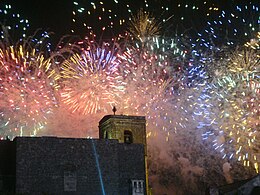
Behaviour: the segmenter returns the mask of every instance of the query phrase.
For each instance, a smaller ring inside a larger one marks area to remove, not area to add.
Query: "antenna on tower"
[[[112,110],[114,114],[114,116],[117,110],[115,106],[114,105]]]

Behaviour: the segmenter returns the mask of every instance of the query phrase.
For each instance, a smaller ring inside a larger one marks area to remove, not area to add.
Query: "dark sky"
[[[74,25],[72,22],[72,17],[73,6],[73,1],[67,0],[4,0],[0,3],[9,2],[12,6],[16,13],[20,13],[22,17],[28,19],[31,27],[31,32],[39,28],[53,32],[58,36],[70,33],[71,28],[78,30],[77,33],[81,33],[82,24],[79,28],[75,27],[76,23]],[[144,6],[144,1],[140,0],[119,0],[121,3],[115,8],[114,0],[105,0],[105,5],[111,8],[118,13],[119,17],[127,17],[126,9],[121,9],[120,5],[121,6],[129,4],[132,9],[138,9],[138,7]],[[151,9],[154,13],[159,10],[159,15],[161,11],[158,9],[158,5],[165,5],[174,10],[176,15],[187,14],[185,9],[182,14],[181,10],[174,9],[180,2],[183,4],[187,3],[191,5],[190,0],[166,0],[156,1],[154,0],[154,3],[150,3],[153,1],[148,1]],[[102,12],[97,9],[93,16],[90,16],[88,22],[98,27],[102,25],[103,22],[97,21],[98,11]],[[79,0],[80,4],[90,7],[90,0],[85,0],[86,4],[81,3],[84,2]],[[196,4],[200,6],[203,5],[204,0],[202,1],[196,1],[195,5]],[[86,17],[81,17],[79,21],[82,23],[86,21]],[[92,1],[95,2],[101,2],[99,1]],[[212,0],[208,0],[209,2]],[[111,3],[107,2],[111,1]]]
[[[11,1],[11,5],[12,5],[14,10],[15,10],[23,16],[21,17],[28,19],[31,27],[29,32],[34,31],[37,29],[47,30],[51,32],[55,32],[55,36],[58,37],[64,34],[69,33],[71,20],[71,8],[72,2],[69,0],[17,0]],[[10,2],[9,0],[5,2]]]
[[[72,21],[73,18],[72,11],[77,9],[78,7],[73,4],[73,1],[69,0],[1,0],[0,5],[2,6],[7,3],[11,4],[15,12],[20,14],[24,18],[29,20],[30,27],[29,34],[32,34],[37,29],[47,30],[49,32],[54,32],[54,39],[59,39],[64,35],[71,34],[71,28],[76,32],[73,34],[80,34],[82,38],[85,34],[86,29],[81,25],[85,22],[99,29],[94,33],[99,34],[98,30],[100,30],[102,25],[106,25],[109,23],[104,19],[108,14],[107,10],[111,8],[120,18],[127,17],[125,5],[129,4],[131,8],[137,10],[139,6],[144,6],[143,0],[119,0],[118,8],[115,5],[114,0],[102,0],[107,7],[106,12],[102,13],[99,6],[98,10],[93,11],[90,2],[100,3],[102,1],[96,0],[76,0],[81,4],[78,6],[85,6],[85,10],[83,14],[77,13],[76,16],[77,20],[74,24]],[[228,7],[234,7],[239,0],[197,0],[192,1],[190,0],[148,0],[152,12],[156,13],[158,18],[163,15],[158,7],[167,6],[171,10],[168,15],[174,14],[174,17],[167,24],[166,28],[174,26],[174,28],[169,30],[170,34],[177,28],[183,31],[190,28],[193,28],[194,32],[200,32],[202,24],[206,24],[206,16],[205,18],[206,11],[212,4],[223,9],[228,9]],[[200,7],[200,11],[194,11],[191,9],[191,4]],[[113,33],[120,29],[119,25],[113,29],[109,31]],[[87,9],[92,10],[92,16],[87,15]],[[98,20],[99,13],[101,13],[103,21]],[[183,5],[189,4],[190,6],[187,10]],[[251,0],[251,2],[258,2],[259,5],[259,0]],[[182,8],[178,8],[178,4],[182,4]],[[183,16],[185,16],[183,21],[179,19]],[[207,1],[207,5],[203,5],[205,1]],[[125,9],[121,9],[123,5]],[[248,1],[242,1],[245,3]]]

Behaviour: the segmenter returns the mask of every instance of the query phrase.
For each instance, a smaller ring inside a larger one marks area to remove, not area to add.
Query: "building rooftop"
[[[99,121],[99,125],[100,124],[107,120],[111,118],[116,119],[126,119],[141,120],[145,120],[145,116],[139,116],[123,115],[106,115]]]

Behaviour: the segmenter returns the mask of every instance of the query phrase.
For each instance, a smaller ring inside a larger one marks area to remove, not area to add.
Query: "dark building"
[[[229,184],[209,189],[209,195],[259,195],[260,193],[260,174],[259,174],[255,176],[255,177],[244,180],[239,181]]]
[[[4,191],[9,192],[13,192],[15,187],[15,168],[16,164],[15,163],[15,144],[9,140],[0,140],[0,194]]]
[[[97,194],[126,195],[133,194],[137,195],[146,194],[146,150],[145,127],[145,118],[137,116],[128,116],[108,115],[103,118],[99,124],[101,139],[69,138],[45,137],[17,137],[12,141],[4,140],[0,142],[0,154],[1,158],[0,165],[0,194],[6,193],[17,194],[88,194],[93,195]]]

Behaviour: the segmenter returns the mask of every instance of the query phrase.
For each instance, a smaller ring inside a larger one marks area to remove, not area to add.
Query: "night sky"
[[[55,1],[49,0],[40,1],[28,0],[23,0],[21,1],[16,1],[12,2],[13,8],[16,12],[21,14],[23,18],[28,19],[30,24],[29,34],[32,34],[35,30],[40,29],[55,33],[55,37],[57,38],[65,34],[68,34],[70,29],[69,29],[71,21],[71,7],[72,1],[56,0]]]
[[[144,1],[133,0],[115,1],[113,0],[104,2],[95,0],[91,1],[83,0],[74,1],[60,0],[51,1],[53,0],[37,1],[32,0],[14,1],[5,0],[0,2],[3,6],[7,3],[11,3],[13,12],[18,13],[24,18],[29,20],[30,27],[27,34],[32,34],[38,29],[46,30],[46,31],[54,33],[54,38],[58,39],[67,34],[79,35],[83,38],[89,32],[84,24],[91,26],[96,34],[111,38],[119,33],[123,33],[126,29],[126,25],[121,26],[117,24],[120,19],[126,19],[131,15],[127,12],[129,8],[134,15],[138,9],[142,7],[149,11],[158,21],[162,21],[165,18],[171,18],[163,25],[164,33],[172,35],[176,31],[182,33],[192,29],[194,34],[198,32],[206,25],[208,20],[217,16],[222,9],[229,10],[229,8],[234,7],[235,3],[241,1],[230,1],[222,0],[214,1],[210,0],[206,1],[199,0],[195,1],[181,0],[161,0],[148,1],[149,6],[146,7]],[[217,11],[210,10],[210,17],[205,17],[211,7],[216,7],[220,9]],[[112,20],[114,24],[113,28],[108,28]],[[117,15],[117,18],[107,19],[110,16]],[[106,28],[105,33],[101,30],[104,25]],[[96,9],[93,9],[92,1],[95,3]],[[162,11],[162,7],[167,7],[167,11]],[[200,10],[192,9],[193,6],[198,7]],[[84,11],[79,12],[80,8],[84,8]],[[104,6],[105,11],[101,11]],[[86,13],[90,10],[91,14]],[[253,3],[258,1],[250,1]],[[102,20],[98,19],[102,16]],[[127,8],[126,5],[130,5]],[[111,10],[111,14],[108,11]],[[73,16],[73,10],[75,13]]]
[[[36,132],[37,136],[97,137],[98,122],[105,114],[112,114],[111,102],[116,105],[119,114],[142,115],[147,117],[147,135],[151,181],[155,189],[164,186],[160,194],[197,194],[209,186],[217,186],[253,176],[259,168],[259,53],[260,33],[259,0],[246,1],[221,0],[78,0],[2,0],[0,4],[0,18],[1,24],[10,28],[7,37],[3,30],[0,35],[2,46],[1,61],[12,68],[1,68],[3,77],[0,81],[0,122],[0,139],[6,136],[29,135]],[[138,33],[131,33],[128,28],[129,20],[138,13],[140,7],[151,14],[149,18],[155,18],[160,29],[160,34],[149,34],[141,40]],[[52,32],[51,38],[47,38],[47,46],[38,39],[25,39],[30,47],[21,52],[22,47],[13,49],[17,39],[22,40],[20,31],[24,31],[24,38],[34,34],[36,30]],[[52,64],[44,72],[40,69],[37,56],[46,52],[46,62],[51,55]],[[61,44],[55,48],[56,44],[64,35],[73,35],[73,44]],[[38,72],[35,82],[35,72],[26,66],[31,63]],[[43,92],[35,94],[39,87],[38,82],[43,84]],[[101,39],[84,39],[92,33]],[[58,84],[57,89],[49,89],[49,85],[53,87],[53,82]],[[77,45],[80,50],[72,51],[71,46]],[[29,52],[34,46],[39,53]],[[119,38],[118,34],[124,34],[128,29],[128,34]],[[26,100],[14,104],[14,102],[22,98]],[[37,123],[37,131],[30,128]],[[11,48],[9,43],[10,36],[13,40]],[[13,56],[17,56],[16,63],[13,63]],[[5,4],[11,4],[12,8],[6,8]],[[71,51],[63,56],[62,51]],[[52,81],[53,74],[58,81]],[[49,49],[49,45],[54,46],[53,50]],[[17,81],[14,86],[11,80]],[[13,13],[20,13],[19,17]],[[31,111],[38,114],[32,115]],[[6,48],[5,43],[9,44]]]

